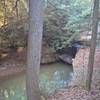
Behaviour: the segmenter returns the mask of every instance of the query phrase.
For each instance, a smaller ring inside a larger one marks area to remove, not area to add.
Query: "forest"
[[[100,100],[100,32],[99,15],[100,17],[99,10],[100,10],[99,5],[99,0],[0,0],[0,100]]]

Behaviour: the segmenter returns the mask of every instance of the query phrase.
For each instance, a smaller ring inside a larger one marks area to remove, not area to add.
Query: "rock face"
[[[88,62],[89,54],[89,48],[85,48],[87,49],[80,49],[76,56],[74,61],[73,64],[74,67],[79,67],[84,66],[83,67],[87,66]],[[95,55],[94,68],[95,68],[100,66],[100,49],[98,49],[100,48],[96,49]],[[82,66],[80,66],[80,65],[81,65]]]
[[[79,40],[84,41],[90,41],[92,36],[92,31],[85,31],[80,34],[82,35],[79,35]],[[98,29],[97,39],[100,39],[100,33],[99,35],[100,31],[100,26]]]
[[[87,68],[88,64],[89,52],[89,48],[85,48],[87,49],[80,49],[76,55],[75,59],[73,61],[73,69],[74,73],[72,83],[71,81],[71,85],[80,85],[84,86],[86,81],[87,70],[88,66]],[[97,50],[96,48],[95,57],[94,64],[93,79],[94,80],[100,80],[100,48],[98,48]],[[94,82],[96,81],[92,81]]]
[[[4,49],[1,49],[0,47],[0,65],[1,63],[1,59],[3,62],[5,58],[10,57],[9,59],[13,58],[14,59],[19,58],[17,60],[19,59],[19,61],[25,61],[26,63],[26,56],[27,52],[26,48],[20,47],[19,47],[16,49],[17,50],[12,53],[13,50],[7,49],[8,50]],[[50,49],[48,46],[44,46],[42,47],[42,51],[41,55],[42,55],[41,59],[41,63],[44,64],[55,62],[57,60],[56,53],[55,53],[51,50]],[[13,55],[14,55],[14,56],[13,57]],[[16,58],[14,58],[14,57],[15,57]]]
[[[42,51],[41,63],[44,64],[51,63],[57,61],[57,58],[55,53],[51,50],[50,49],[48,46],[43,46]]]

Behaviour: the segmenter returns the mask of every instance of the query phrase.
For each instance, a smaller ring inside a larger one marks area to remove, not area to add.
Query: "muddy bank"
[[[19,48],[17,52],[11,51],[7,52],[7,49],[5,53],[4,51],[3,53],[4,49],[1,53],[2,57],[4,54],[4,57],[0,59],[0,79],[5,79],[12,76],[17,75],[23,72],[25,72],[26,62],[25,64],[26,60],[26,50],[22,48]]]
[[[6,79],[15,75],[18,75],[25,72],[25,67],[10,67],[6,68],[0,68],[0,80]]]

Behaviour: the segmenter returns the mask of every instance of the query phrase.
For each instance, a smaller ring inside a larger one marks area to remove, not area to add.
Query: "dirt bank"
[[[8,77],[12,77],[12,76],[20,74],[24,72],[25,72],[25,67],[9,67],[7,68],[0,68],[0,80],[7,79]]]

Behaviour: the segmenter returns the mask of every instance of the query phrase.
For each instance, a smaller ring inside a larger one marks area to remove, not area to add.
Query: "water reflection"
[[[46,96],[53,94],[55,91],[56,90],[62,88],[67,87],[67,85],[69,82],[71,78],[72,69],[71,66],[67,66],[63,64],[57,63],[56,64],[44,65],[41,67],[40,76],[40,84],[39,84],[41,92],[41,95]],[[25,85],[26,87],[25,82],[25,77],[26,79],[25,75],[19,75],[21,76],[17,76],[5,81],[1,82],[0,85],[0,100],[26,100],[26,92]]]
[[[5,81],[0,84],[0,100],[28,100],[26,99],[26,95],[25,91],[26,93],[25,88],[25,75],[21,75],[21,76],[14,77],[11,79]]]

